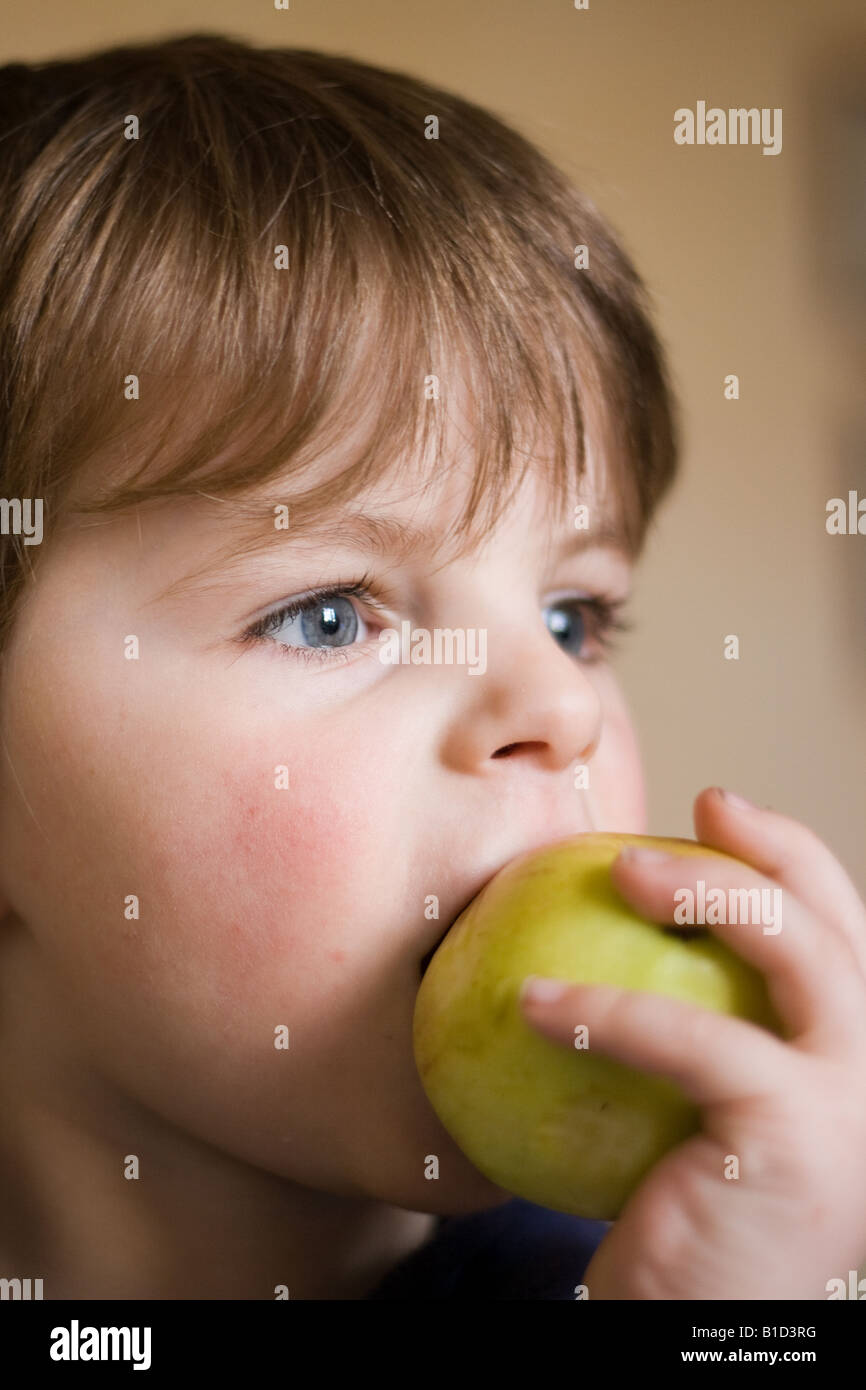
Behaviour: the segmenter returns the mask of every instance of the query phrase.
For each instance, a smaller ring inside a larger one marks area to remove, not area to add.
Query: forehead
[[[176,553],[181,561],[179,572],[171,562],[166,566],[173,576],[152,601],[181,601],[189,594],[247,581],[259,566],[282,565],[290,555],[319,566],[325,555],[352,552],[377,559],[385,571],[410,563],[420,564],[431,574],[459,557],[480,550],[491,533],[481,522],[460,530],[465,481],[456,469],[449,479],[402,489],[382,481],[365,497],[293,515],[291,506],[272,498],[247,499],[237,508],[228,503],[203,515],[200,510],[192,525],[182,523],[178,509],[172,509],[165,560]],[[506,546],[514,541],[514,554],[528,560],[537,552],[545,562],[558,562],[593,548],[610,547],[630,562],[629,542],[618,520],[601,509],[588,493],[589,526],[558,525],[552,513],[548,484],[531,469],[516,491],[511,509],[504,509],[493,530],[506,526]]]
[[[462,526],[465,515],[465,487],[411,490],[402,496],[398,490],[381,485],[351,504],[337,502],[326,509],[300,509],[265,498],[247,501],[240,510],[223,510],[227,542],[223,555],[226,560],[270,547],[274,534],[282,530],[298,546],[349,546],[403,562],[422,549],[432,555],[447,551],[453,557],[479,547],[497,526],[502,527],[510,519],[540,537],[553,535],[565,526],[586,537],[586,544],[612,545],[627,551],[627,536],[616,515],[608,513],[603,500],[590,486],[581,490],[582,501],[557,525],[550,498],[552,486],[547,475],[530,468],[511,501],[511,508],[504,507],[493,528],[476,517],[474,524]]]
[[[612,495],[609,476],[591,441],[587,441],[585,468],[579,480],[574,474],[565,487],[555,478],[550,454],[535,446],[525,447],[506,486],[494,486],[473,511],[469,505],[477,475],[472,438],[451,425],[446,456],[424,458],[407,456],[395,460],[392,468],[365,485],[353,487],[343,468],[351,439],[321,454],[315,466],[230,497],[206,496],[191,504],[216,543],[225,538],[219,554],[225,562],[269,548],[275,540],[289,541],[300,547],[350,546],[401,562],[420,550],[450,558],[478,548],[494,530],[508,524],[533,533],[540,539],[567,529],[579,534],[589,543],[612,545],[628,552],[629,542],[618,499]]]

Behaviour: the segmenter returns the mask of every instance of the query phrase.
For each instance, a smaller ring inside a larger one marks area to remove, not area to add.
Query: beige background
[[[637,627],[620,662],[644,746],[652,832],[692,835],[691,801],[701,787],[718,782],[808,823],[829,843],[865,892],[866,758],[866,537],[829,537],[824,529],[826,500],[854,488],[866,496],[863,285],[834,292],[832,271],[839,215],[821,204],[843,167],[832,146],[832,104],[859,62],[863,86],[866,23],[861,0],[591,0],[587,13],[562,0],[292,0],[289,11],[276,11],[271,0],[150,0],[147,5],[116,0],[43,0],[6,15],[2,60],[49,58],[114,43],[207,29],[263,43],[317,47],[408,70],[487,105],[526,132],[585,186],[618,228],[651,290],[684,413],[684,477],[663,512],[638,585]],[[773,158],[754,147],[677,147],[672,138],[674,109],[703,100],[718,106],[783,107],[783,151]],[[740,635],[741,660],[723,660],[723,637]],[[741,400],[723,399],[723,376],[740,375]]]

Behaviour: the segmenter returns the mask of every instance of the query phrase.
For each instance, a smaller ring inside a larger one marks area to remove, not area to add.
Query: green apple
[[[518,1000],[520,985],[529,973],[580,983],[607,983],[676,997],[707,1009],[745,1018],[783,1036],[762,976],[704,927],[683,928],[646,921],[622,899],[611,882],[609,867],[624,845],[643,845],[682,855],[730,856],[691,840],[595,833],[575,837],[517,857],[492,878],[451,927],[424,973],[416,1002],[413,1031],[415,1061],[424,1089],[443,1125],[476,1168],[497,1185],[540,1205],[590,1218],[613,1220],[644,1175],[667,1151],[699,1128],[699,1111],[673,1082],[626,1066],[589,1048],[568,1049],[538,1034],[523,1017]]]

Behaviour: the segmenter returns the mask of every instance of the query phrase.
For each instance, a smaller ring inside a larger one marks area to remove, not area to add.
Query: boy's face
[[[505,1199],[457,1150],[427,1103],[413,1063],[411,1027],[422,959],[479,887],[508,860],[531,847],[594,828],[586,792],[574,788],[575,764],[590,764],[594,822],[600,829],[644,831],[643,792],[635,736],[611,668],[582,661],[599,650],[588,617],[581,647],[579,597],[599,591],[626,596],[631,576],[625,555],[606,545],[556,560],[556,549],[586,534],[553,521],[546,481],[531,472],[500,523],[474,551],[432,553],[460,512],[469,476],[454,471],[423,496],[411,483],[383,483],[327,518],[335,536],[301,539],[273,526],[273,507],[263,508],[260,537],[270,532],[268,549],[228,562],[216,559],[233,540],[233,508],[185,499],[47,536],[34,587],[14,630],[3,690],[2,726],[7,752],[0,774],[0,888],[37,946],[31,957],[52,1000],[66,1055],[182,1129],[260,1168],[304,1185],[427,1211],[465,1211]],[[378,632],[407,620],[414,629],[475,629],[486,633],[486,670],[451,664],[382,664]],[[359,580],[366,570],[389,592],[384,613],[352,596],[317,604],[244,646],[238,640],[256,619],[312,589]],[[350,533],[343,514],[360,512],[421,527],[429,541],[378,555]],[[440,1157],[438,1182],[423,1177],[429,1154]],[[429,895],[438,897],[439,920],[424,916]],[[273,1046],[280,1026],[289,1030],[289,1049]]]

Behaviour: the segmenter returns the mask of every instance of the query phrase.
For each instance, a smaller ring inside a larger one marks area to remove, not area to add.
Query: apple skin
[[[761,975],[704,927],[688,930],[646,921],[621,898],[610,880],[610,866],[624,845],[641,845],[687,856],[732,857],[691,840],[595,832],[574,837],[515,858],[490,881],[454,923],[431,960],[417,995],[413,1026],[414,1055],[422,1085],[443,1126],[478,1170],[499,1186],[539,1205],[587,1218],[613,1220],[648,1170],[669,1150],[700,1127],[700,1112],[670,1079],[640,1072],[590,1049],[568,1049],[538,1034],[522,1016],[517,996],[523,979],[531,973],[578,983],[605,983],[672,996],[711,1010],[748,1019],[784,1037]]]

